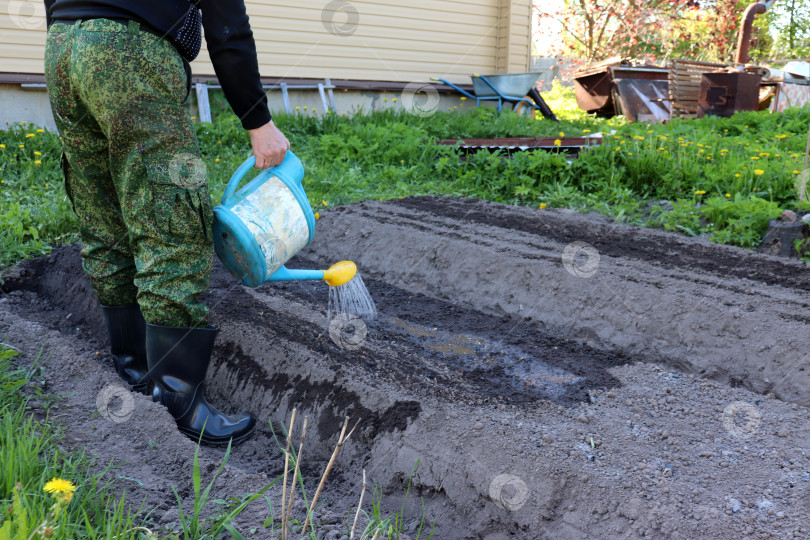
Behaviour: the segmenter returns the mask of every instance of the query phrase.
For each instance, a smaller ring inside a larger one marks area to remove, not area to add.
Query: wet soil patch
[[[264,328],[326,356],[338,366],[347,362],[401,384],[404,380],[436,392],[437,388],[460,399],[484,399],[517,404],[532,404],[540,398],[568,404],[588,399],[589,390],[614,386],[619,383],[606,369],[631,361],[626,357],[597,350],[568,339],[561,339],[546,335],[530,324],[507,317],[495,317],[454,305],[449,302],[406,291],[374,278],[363,278],[381,313],[376,321],[367,321],[368,345],[358,354],[340,348],[323,329],[299,319],[291,321],[288,313],[271,311],[241,288],[233,286],[233,278],[218,264],[207,300],[211,306],[214,320],[244,321]],[[316,281],[264,286],[258,290],[309,304],[315,309],[323,309],[328,300],[328,289]],[[287,263],[290,268],[318,268],[311,261],[298,257]]]

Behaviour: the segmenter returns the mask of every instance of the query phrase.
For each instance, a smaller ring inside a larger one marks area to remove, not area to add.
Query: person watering
[[[255,432],[255,418],[249,414],[225,415],[207,403],[202,389],[218,330],[208,323],[208,309],[198,298],[209,286],[213,260],[212,207],[198,144],[187,106],[191,87],[189,64],[199,53],[203,28],[209,54],[226,98],[248,132],[258,169],[280,165],[290,145],[286,138],[273,124],[259,76],[256,48],[243,0],[45,0],[48,28],[45,57],[45,74],[53,115],[63,143],[62,164],[67,195],[79,220],[83,268],[89,276],[104,313],[114,365],[121,378],[135,390],[148,394],[168,408],[182,433],[209,446],[243,442]]]

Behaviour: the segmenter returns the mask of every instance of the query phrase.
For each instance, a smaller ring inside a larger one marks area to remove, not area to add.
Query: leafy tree
[[[810,4],[805,0],[778,0],[766,15],[767,20],[777,36],[775,41],[773,53],[779,58],[786,59],[806,58],[810,57]]]
[[[646,57],[652,60],[667,58],[688,58],[709,61],[732,61],[735,52],[738,32],[743,12],[751,0],[562,0],[556,9],[540,9],[540,17],[556,20],[564,36],[554,53],[561,56],[582,58],[585,64],[613,56],[632,58]],[[771,47],[767,29],[768,21],[759,17],[755,26],[751,56],[760,57]],[[794,0],[801,3],[807,0]]]

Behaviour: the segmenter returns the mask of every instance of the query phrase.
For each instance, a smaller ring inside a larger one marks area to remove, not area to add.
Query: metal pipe
[[[739,33],[736,57],[735,62],[739,64],[746,64],[749,59],[749,53],[753,23],[756,16],[765,13],[775,0],[767,0],[754,3],[748,6],[744,13]]]

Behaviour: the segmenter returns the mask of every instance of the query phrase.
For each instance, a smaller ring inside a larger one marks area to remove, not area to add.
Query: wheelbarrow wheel
[[[526,116],[533,117],[533,114],[536,109],[524,101],[519,101],[515,106],[513,110],[517,115],[522,116]]]

